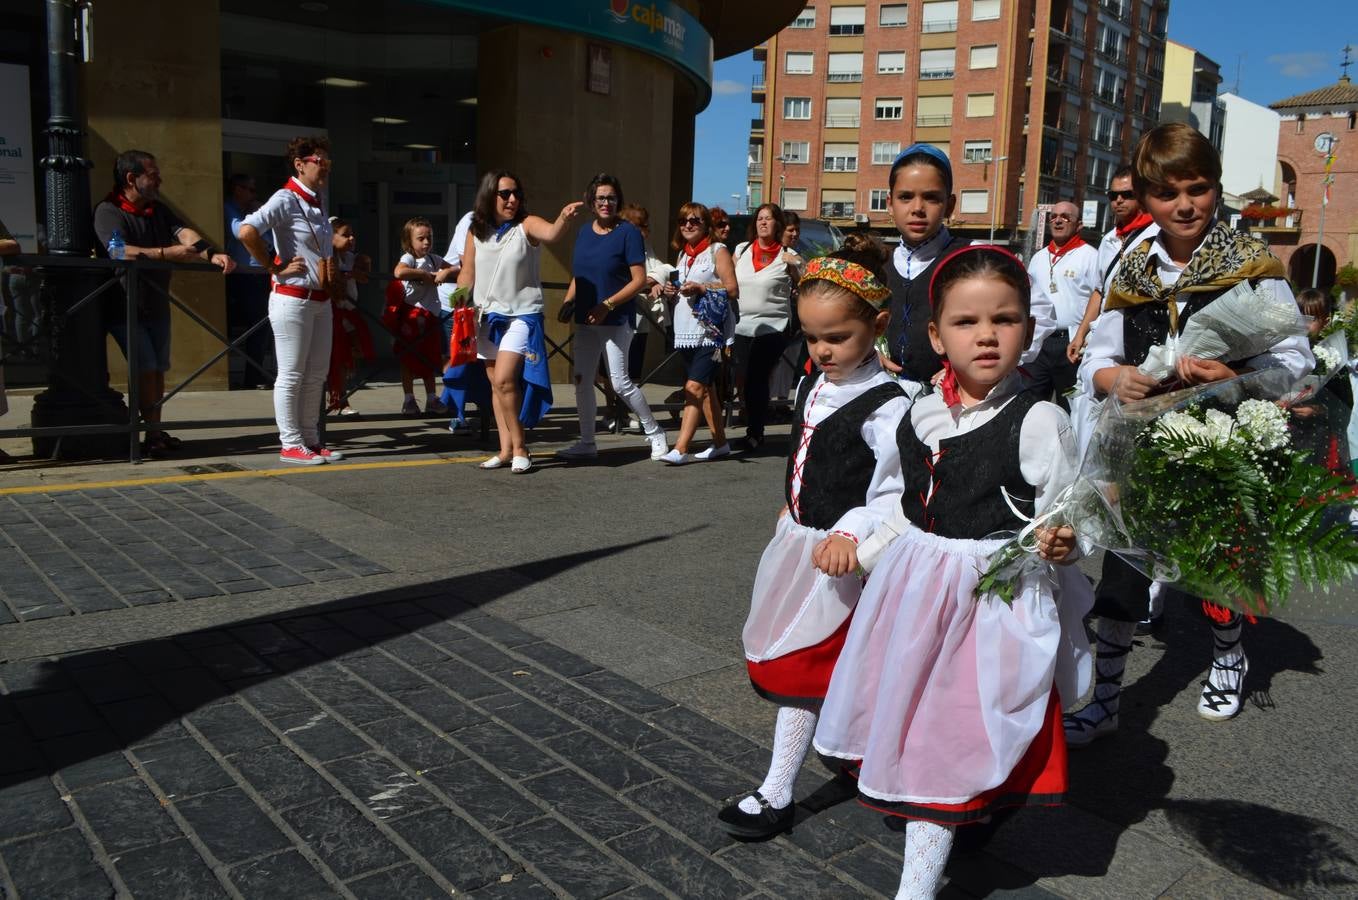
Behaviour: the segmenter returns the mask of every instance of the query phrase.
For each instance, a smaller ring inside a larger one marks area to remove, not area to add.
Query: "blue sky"
[[[1355,46],[1351,77],[1358,79],[1358,4],[1351,0],[1297,0],[1291,3],[1237,0],[1227,4],[1211,0],[1171,0],[1168,36],[1201,52],[1221,65],[1223,81],[1220,90],[1229,90],[1262,105],[1337,81],[1342,48],[1347,43]],[[697,120],[693,198],[702,203],[733,208],[732,194],[745,194],[749,120],[760,112],[750,101],[751,76],[758,70],[751,52],[716,62],[713,101]]]

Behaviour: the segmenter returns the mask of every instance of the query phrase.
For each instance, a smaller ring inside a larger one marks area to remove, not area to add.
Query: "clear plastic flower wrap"
[[[1327,414],[1333,401],[1314,375],[1297,380],[1281,369],[1267,369],[1213,384],[1202,385],[1132,403],[1106,402],[1091,439],[1075,486],[1065,503],[1064,517],[1084,539],[1118,554],[1145,574],[1185,592],[1252,615],[1265,615],[1287,606],[1299,587],[1326,590],[1358,574],[1358,534],[1349,523],[1354,484],[1348,470],[1341,416]]]
[[[1231,362],[1243,361],[1263,353],[1286,337],[1306,335],[1307,322],[1291,299],[1279,297],[1270,287],[1251,285],[1247,280],[1240,283],[1193,314],[1184,325],[1182,332],[1167,343],[1152,347],[1139,370],[1161,381],[1173,374],[1177,360],[1184,356]]]

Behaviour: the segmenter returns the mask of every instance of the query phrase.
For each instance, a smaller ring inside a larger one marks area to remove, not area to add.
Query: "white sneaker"
[[[1243,693],[1243,682],[1248,670],[1248,659],[1242,652],[1237,662],[1226,665],[1215,658],[1206,680],[1202,682],[1203,689],[1197,705],[1199,715],[1211,721],[1225,721],[1240,714]]]
[[[654,461],[658,461],[666,457],[669,450],[664,429],[657,428],[655,432],[647,436],[651,446],[651,453],[650,458]]]
[[[714,445],[694,455],[694,459],[701,461],[711,461],[731,455],[731,449],[729,443],[725,443],[719,446]]]
[[[556,458],[569,461],[597,459],[598,455],[597,445],[593,443],[586,443],[582,441],[568,448],[558,450],[553,454]]]
[[[497,469],[505,465],[505,461],[500,456],[496,455],[491,457],[479,464],[479,468],[486,470]]]
[[[530,457],[524,456],[514,456],[511,465],[511,473],[516,474],[521,474],[529,472],[534,467]]]
[[[694,461],[695,457],[691,454],[687,453],[680,453],[679,451],[672,449],[660,457],[659,461],[675,466],[683,465]]]

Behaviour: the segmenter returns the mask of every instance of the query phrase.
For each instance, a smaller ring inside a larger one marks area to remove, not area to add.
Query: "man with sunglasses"
[[[1149,227],[1153,227],[1151,217],[1141,207],[1132,187],[1132,167],[1124,164],[1114,172],[1107,195],[1114,217],[1114,228],[1105,234],[1098,247],[1098,269],[1100,276],[1099,289],[1091,294],[1081,322],[1067,348],[1067,355],[1073,363],[1077,363],[1084,349],[1090,327],[1100,312],[1104,290],[1123,251],[1138,236]]]
[[[1081,321],[1091,295],[1099,290],[1097,250],[1080,237],[1081,215],[1076,203],[1066,200],[1054,204],[1049,215],[1050,242],[1035,253],[1027,268],[1032,282],[1034,306],[1044,296],[1054,309],[1055,329],[1044,339],[1038,357],[1026,366],[1030,382],[1028,390],[1044,400],[1053,399],[1065,408],[1069,408],[1064,395],[1075,384],[1076,366],[1068,357],[1067,348]]]

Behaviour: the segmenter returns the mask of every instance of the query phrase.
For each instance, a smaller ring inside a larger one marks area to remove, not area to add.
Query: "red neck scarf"
[[[1051,255],[1053,265],[1063,256],[1069,252],[1081,246],[1087,245],[1078,233],[1073,236],[1062,246],[1058,248],[1054,240],[1049,243],[1046,248]]]
[[[315,206],[319,205],[319,199],[317,195],[304,186],[294,178],[289,178],[283,187],[300,197],[310,205]]]
[[[684,247],[683,252],[688,258],[688,264],[690,268],[696,263],[696,258],[710,246],[711,242],[710,236],[706,236],[697,244],[688,244]]]
[[[112,192],[106,197],[107,201],[117,206],[122,211],[131,215],[143,217],[151,217],[154,212],[154,203],[149,202],[139,207],[132,203],[123,192]]]
[[[753,268],[757,272],[777,259],[782,250],[781,244],[776,241],[767,247],[761,239],[757,239],[751,246]]]
[[[951,408],[959,404],[961,400],[956,372],[950,362],[945,359],[943,363],[943,377],[937,382],[946,406]]]
[[[1138,231],[1151,224],[1152,220],[1149,214],[1143,211],[1136,216],[1125,225],[1116,227],[1116,235],[1120,240],[1124,240],[1131,233]]]

